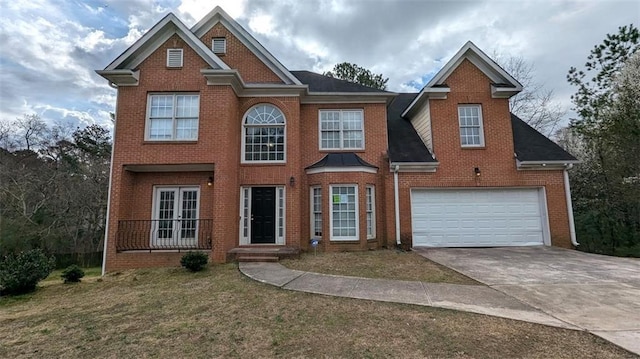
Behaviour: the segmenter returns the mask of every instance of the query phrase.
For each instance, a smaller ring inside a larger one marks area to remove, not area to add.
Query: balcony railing
[[[213,219],[173,219],[171,220],[120,220],[118,223],[116,246],[117,251],[122,251],[143,250],[147,251],[162,250],[205,250],[212,249]]]

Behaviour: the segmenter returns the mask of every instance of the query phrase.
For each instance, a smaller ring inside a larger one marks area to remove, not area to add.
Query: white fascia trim
[[[496,63],[474,44],[469,40],[445,65],[426,85],[415,100],[407,108],[401,116],[405,116],[414,105],[417,99],[423,96],[423,93],[428,93],[433,91],[435,86],[443,84],[448,77],[460,64],[464,59],[468,59],[495,83],[505,82],[512,85],[514,94],[522,91],[522,85]]]
[[[397,171],[398,172],[420,172],[431,173],[436,172],[440,162],[390,162],[390,171],[393,172]]]
[[[248,32],[224,11],[220,6],[217,6],[201,20],[191,28],[190,33],[199,38],[203,35],[219,22],[220,22],[267,66],[271,70],[281,78],[285,84],[302,85],[302,83],[286,68]]]
[[[404,117],[421,105],[429,99],[446,99],[448,93],[450,93],[451,89],[447,87],[440,87],[430,88],[425,87],[421,91],[405,110],[401,115],[401,117]]]
[[[577,160],[557,161],[520,161],[516,159],[517,169],[522,170],[556,170],[563,169],[567,167],[581,162]]]
[[[329,167],[322,167],[307,169],[306,172],[308,174],[326,173],[345,172],[355,172],[372,173],[374,174],[378,172],[377,168],[368,167],[364,166],[357,166],[337,167],[333,167],[327,166]]]
[[[521,91],[521,88],[520,90],[515,87],[499,87],[492,84],[491,86],[491,90],[492,98],[509,98],[515,95]]]
[[[287,96],[298,97],[303,95],[308,88],[308,85],[294,85],[272,84],[246,84],[238,71],[234,69],[223,70],[209,69],[202,69],[201,74],[207,79],[207,85],[230,85],[238,97],[258,97],[281,96]]]
[[[172,34],[177,34],[197,53],[213,68],[228,69],[230,68],[196,37],[173,13],[169,13],[123,53],[106,67],[105,70],[114,70],[123,67],[134,69],[169,38]]]
[[[139,70],[134,71],[127,69],[123,69],[119,70],[96,70],[95,72],[99,75],[106,79],[112,84],[119,86],[137,86],[139,82]]]

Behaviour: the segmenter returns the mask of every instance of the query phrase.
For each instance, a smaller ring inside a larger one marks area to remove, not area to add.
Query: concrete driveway
[[[573,250],[542,246],[538,247],[466,248],[414,248],[417,252],[427,258],[457,271],[536,308],[558,319],[584,329],[640,355],[640,259],[610,257],[585,253]]]

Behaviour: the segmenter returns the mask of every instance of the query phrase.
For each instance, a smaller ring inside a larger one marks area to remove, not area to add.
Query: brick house
[[[105,249],[105,270],[177,265],[184,250],[207,250],[214,262],[225,262],[247,253],[281,255],[311,249],[310,239],[317,238],[320,251],[364,250],[396,246],[481,246],[548,245],[570,247],[575,243],[566,170],[576,159],[509,112],[508,98],[521,91],[521,85],[469,41],[419,93],[396,93],[378,90],[305,71],[289,71],[229,15],[217,7],[190,29],[170,13],[99,73],[118,91]]]

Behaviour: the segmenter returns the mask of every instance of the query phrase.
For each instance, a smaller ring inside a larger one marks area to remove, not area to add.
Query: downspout
[[[569,164],[565,168],[563,172],[564,178],[564,182],[566,201],[570,230],[570,237],[572,245],[575,247],[579,246],[579,243],[577,242],[575,228],[573,212],[570,186],[568,173],[568,169],[571,169],[573,166],[573,164]]]
[[[111,200],[112,184],[113,176],[113,164],[115,149],[116,130],[116,126],[117,120],[116,115],[114,115],[114,125],[112,141],[111,153],[111,157],[109,177],[108,195],[107,202],[105,225],[105,232],[104,241],[103,256],[102,263],[101,276],[104,276],[106,272],[106,263],[108,243],[109,227],[110,212]],[[117,109],[117,102],[116,107]]]
[[[394,166],[394,193],[395,215],[395,222],[396,242],[397,246],[401,246],[400,233],[400,227],[399,204],[399,194],[398,177],[399,165]]]

